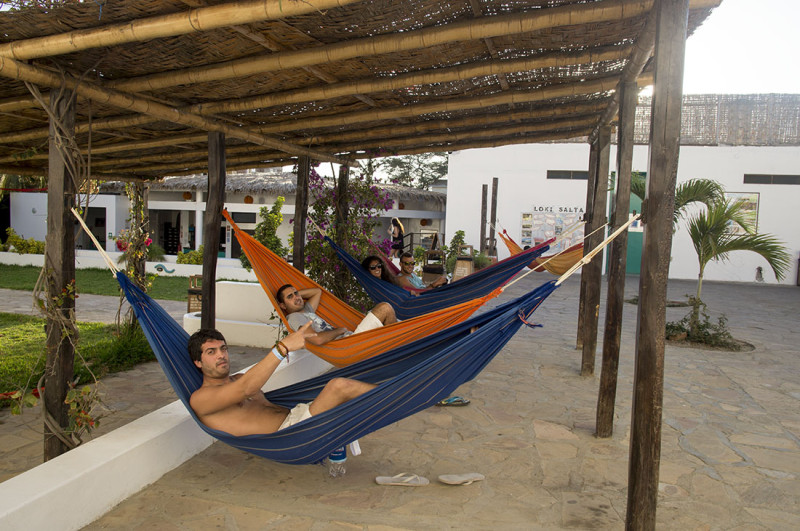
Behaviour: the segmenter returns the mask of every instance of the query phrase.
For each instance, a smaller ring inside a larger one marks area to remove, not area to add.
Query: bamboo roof
[[[47,173],[48,114],[32,95],[31,86],[43,94],[64,87],[77,90],[75,138],[94,179],[138,178],[157,179],[169,175],[192,175],[206,172],[208,131],[225,132],[227,168],[231,171],[287,165],[303,154],[317,161],[342,161],[390,155],[454,150],[591,136],[598,126],[611,122],[616,112],[616,88],[621,79],[646,78],[654,37],[651,0],[407,0],[239,0],[119,0],[115,2],[54,1],[0,13],[0,172],[24,175]],[[722,0],[690,0],[689,32],[693,32]]]

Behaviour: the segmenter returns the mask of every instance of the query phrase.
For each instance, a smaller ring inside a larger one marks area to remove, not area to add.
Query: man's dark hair
[[[401,261],[404,258],[412,258],[414,257],[412,253],[407,251],[401,254],[400,257]]]
[[[218,330],[206,328],[207,329],[201,329],[192,334],[189,340],[187,348],[192,361],[200,361],[202,353],[202,347],[205,342],[209,340],[216,340],[225,341],[224,337]]]
[[[276,299],[279,303],[283,303],[284,301],[284,293],[283,295],[284,290],[288,288],[294,286],[291,284],[284,284],[283,286],[279,287],[276,293]]]

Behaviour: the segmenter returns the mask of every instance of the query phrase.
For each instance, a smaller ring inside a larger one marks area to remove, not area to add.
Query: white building
[[[797,259],[800,252],[800,223],[792,217],[800,201],[800,96],[768,95],[754,97],[708,96],[717,113],[707,114],[708,106],[701,108],[696,95],[689,105],[684,99],[684,123],[677,178],[678,184],[693,178],[711,179],[721,183],[726,192],[753,201],[758,233],[771,233],[785,244],[795,262],[781,283],[794,285],[798,280]],[[549,237],[583,215],[586,199],[589,146],[585,143],[531,144],[452,152],[449,162],[447,225],[450,231],[465,230],[467,243],[480,248],[480,216],[483,185],[488,185],[490,195],[494,176],[498,178],[497,220],[513,239],[523,245]],[[714,262],[707,266],[704,279],[710,280],[754,282],[761,266],[764,282],[777,283],[766,261],[753,252],[734,252],[726,263]],[[681,222],[673,240],[669,278],[696,279],[700,266],[685,224]],[[639,273],[642,233],[631,232],[629,239],[628,273]],[[648,169],[648,146],[638,145],[634,148],[633,171],[646,173]],[[713,137],[712,145],[686,145],[706,142],[691,135],[700,125]],[[612,144],[610,158],[612,172],[616,164],[616,146]],[[498,257],[502,259],[510,254],[498,240]],[[757,115],[748,104],[772,109]],[[640,209],[640,203],[632,197],[631,209]],[[764,104],[771,96],[781,98],[777,103]],[[761,145],[723,145],[726,141]],[[695,110],[702,119],[693,123]],[[647,132],[636,124],[642,138]],[[762,135],[755,129],[765,129]],[[731,124],[738,125],[735,133]],[[730,138],[735,134],[743,138]]]
[[[149,185],[148,202],[151,238],[170,254],[199,248],[203,241],[203,216],[206,206],[207,178],[204,174],[182,177],[172,177]],[[251,172],[230,173],[226,177],[225,205],[239,227],[252,234],[259,219],[258,214],[261,207],[273,205],[279,195],[286,200],[281,210],[285,220],[276,234],[286,243],[292,230],[289,220],[294,217],[295,203],[296,175],[279,171]],[[422,236],[434,233],[443,234],[446,198],[444,193],[415,189],[393,184],[380,184],[395,202],[393,208],[383,213],[373,239],[387,238],[391,217],[398,217],[405,226],[408,243],[418,243]],[[114,238],[124,229],[128,228],[129,203],[122,183],[106,183],[101,188],[101,193],[90,197],[87,222],[94,235],[107,251],[116,251]],[[47,193],[11,193],[10,224],[21,237],[44,241],[46,233]],[[219,257],[238,258],[241,250],[227,221],[222,220]],[[94,249],[93,244],[82,231],[76,231],[76,247],[84,249]]]

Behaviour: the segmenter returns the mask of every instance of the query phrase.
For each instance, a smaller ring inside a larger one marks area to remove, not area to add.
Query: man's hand
[[[311,320],[303,325],[296,331],[290,334],[281,340],[288,349],[290,351],[298,350],[304,347],[306,338],[314,337],[318,334],[311,328]]]

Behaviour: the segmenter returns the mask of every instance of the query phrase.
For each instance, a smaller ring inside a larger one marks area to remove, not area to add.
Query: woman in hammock
[[[397,283],[394,275],[388,269],[381,258],[375,255],[370,255],[361,262],[362,266],[371,274],[376,277],[393,284]]]

